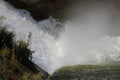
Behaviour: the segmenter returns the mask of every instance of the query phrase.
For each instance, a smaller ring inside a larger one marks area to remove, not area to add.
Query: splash
[[[4,24],[2,25],[9,25],[7,26],[8,30],[9,30],[14,32],[16,36],[15,39],[15,41],[22,40],[27,41],[28,36],[31,31],[32,35],[31,40],[29,48],[33,51],[35,51],[35,53],[33,53],[33,58],[32,60],[38,65],[48,72],[50,72],[54,70],[53,65],[56,65],[57,61],[55,60],[57,60],[54,54],[56,53],[58,49],[57,48],[58,46],[56,44],[56,39],[61,29],[62,25],[59,21],[56,20],[51,17],[48,19],[38,22],[34,20],[33,19],[30,15],[31,14],[27,11],[22,9],[23,10],[20,10],[13,8],[10,4],[5,2],[1,0],[0,1],[0,15],[5,17],[5,18],[2,23]]]
[[[63,25],[58,21],[50,17],[51,18],[41,21],[37,22],[31,17],[29,12],[25,10],[19,10],[12,7],[12,6],[5,2],[1,0],[0,3],[0,15],[3,15],[6,19],[2,20],[4,25],[10,25],[6,28],[8,28],[8,30],[13,31],[16,35],[15,41],[16,40],[22,40],[27,41],[28,36],[29,32],[32,32],[32,36],[29,48],[36,52],[33,54],[33,58],[32,60],[38,65],[48,72],[51,73],[56,69],[62,66],[70,65],[85,64],[96,64],[104,62],[115,61],[120,61],[120,37],[118,36],[114,37],[113,34],[111,37],[111,32],[116,32],[117,29],[117,32],[119,28],[119,24],[112,26],[113,23],[110,22],[109,19],[112,15],[110,13],[111,10],[108,11],[108,9],[100,10],[100,12],[93,9],[87,12],[85,10],[84,15],[81,19],[81,15],[77,15],[77,18],[70,20],[72,21],[67,21],[65,24],[65,30],[61,31]],[[102,8],[97,8],[100,9]]]
[[[119,54],[120,48],[120,36],[119,38],[120,32],[119,33],[120,28],[120,24],[119,18],[120,20],[119,9],[120,9],[118,6],[116,9],[116,5],[110,2],[106,4],[105,5],[106,1],[101,1],[97,3],[94,2],[94,0],[88,3],[87,0],[85,0],[83,4],[79,5],[77,8],[73,8],[72,12],[70,15],[70,20],[65,23],[65,30],[62,34],[61,38],[59,39],[59,43],[62,45],[61,50],[59,54],[61,55],[60,60],[62,66],[74,65],[79,64],[98,64],[105,63],[113,61],[120,61],[120,52]]]

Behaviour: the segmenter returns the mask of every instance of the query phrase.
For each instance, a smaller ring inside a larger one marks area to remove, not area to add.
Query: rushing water
[[[31,17],[29,12],[25,10],[19,10],[14,8],[10,5],[4,1],[0,0],[0,16],[4,16],[5,18],[2,23],[8,25],[7,29],[8,28],[11,32],[12,30],[16,35],[15,41],[16,40],[22,40],[27,41],[28,36],[30,32],[32,33],[32,37],[31,39],[29,48],[36,52],[33,54],[33,58],[32,60],[38,65],[48,72],[50,73],[54,71],[56,69],[62,66],[70,65],[83,64],[96,64],[104,62],[115,61],[119,61],[120,59],[120,38],[118,35],[117,37],[111,36],[105,36],[111,34],[111,29],[115,29],[112,27],[108,27],[110,22],[108,20],[111,15],[106,15],[110,12],[103,11],[101,14],[101,11],[97,13],[93,11],[94,12],[90,12],[91,15],[85,14],[86,16],[81,20],[77,20],[69,21],[65,23],[65,30],[62,29],[62,24],[58,21],[54,19],[50,18],[42,21],[37,22]],[[115,30],[120,29],[119,27],[114,27],[117,28],[112,32],[116,32]],[[104,16],[100,15],[102,14],[106,14]]]
[[[5,17],[5,20],[4,18],[3,23],[4,25],[8,25],[7,27],[9,30],[14,32],[16,36],[15,40],[17,41],[18,40],[22,40],[27,41],[29,33],[31,32],[32,34],[30,45],[30,49],[36,52],[34,53],[33,54],[33,58],[32,60],[37,64],[44,69],[49,72],[53,71],[54,68],[52,68],[54,64],[55,67],[57,64],[56,65],[56,60],[57,60],[54,54],[56,53],[58,49],[57,50],[58,45],[56,45],[56,42],[55,37],[57,37],[57,35],[60,29],[58,29],[58,28],[61,24],[57,21],[53,19],[50,17],[49,19],[38,22],[32,19],[32,17],[31,17],[29,12],[25,10],[18,10],[13,8],[12,6],[5,2],[1,0],[0,1],[0,15]],[[57,26],[57,29],[56,27]]]

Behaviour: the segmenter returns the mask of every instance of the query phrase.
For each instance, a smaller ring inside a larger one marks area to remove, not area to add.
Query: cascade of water
[[[2,25],[9,25],[7,26],[8,30],[9,30],[14,32],[16,36],[15,38],[16,42],[18,40],[22,40],[27,41],[29,33],[31,32],[32,34],[31,40],[29,48],[31,48],[32,51],[35,51],[35,53],[33,53],[33,58],[32,60],[41,67],[47,71],[50,72],[53,70],[52,65],[52,64],[56,65],[56,57],[54,55],[57,51],[58,50],[57,47],[55,38],[58,36],[60,29],[61,31],[62,24],[60,24],[60,22],[51,18],[51,16],[49,19],[38,22],[34,20],[33,19],[30,15],[30,13],[28,11],[24,10],[19,10],[15,9],[9,4],[1,0],[0,1],[0,15],[5,17],[5,18],[2,23],[4,24]]]
[[[9,29],[7,30],[13,31],[16,35],[15,41],[16,40],[22,40],[27,41],[28,35],[30,31],[32,33],[32,37],[31,39],[29,48],[35,52],[33,55],[33,61],[48,72],[50,73],[54,71],[56,69],[62,66],[68,65],[85,64],[91,64],[104,62],[113,61],[119,61],[120,59],[120,37],[114,37],[106,36],[104,35],[110,32],[108,30],[112,29],[110,28],[112,27],[106,27],[104,26],[108,26],[109,22],[106,22],[108,18],[105,17],[106,15],[102,17],[97,13],[95,13],[99,15],[89,15],[93,17],[91,17],[83,18],[82,21],[80,20],[75,21],[75,23],[73,19],[73,22],[66,22],[65,29],[66,30],[61,33],[61,29],[62,25],[57,21],[51,18],[49,18],[49,19],[37,22],[36,21],[32,19],[29,12],[25,10],[19,10],[14,8],[10,5],[2,0],[0,0],[0,15],[3,15],[6,19],[3,20],[3,24],[5,25],[6,24],[10,26],[6,27]],[[59,32],[61,35],[58,39],[54,39],[59,36]],[[110,15],[106,16],[109,17],[109,16]]]

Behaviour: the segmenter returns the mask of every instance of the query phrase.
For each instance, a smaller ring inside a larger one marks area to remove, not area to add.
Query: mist
[[[29,32],[32,32],[32,36],[29,47],[32,51],[36,51],[33,53],[33,57],[32,61],[46,71],[50,73],[52,73],[57,69],[63,66],[77,65],[82,64],[97,64],[109,62],[114,61],[120,61],[120,9],[120,1],[116,0],[99,0],[101,1],[95,0],[81,0],[80,4],[76,5],[78,6],[72,6],[71,10],[69,12],[69,20],[65,21],[64,25],[64,29],[59,28],[57,25],[63,25],[59,22],[56,22],[56,20],[51,18],[41,21],[38,22],[34,20],[28,11],[21,9],[16,9],[9,4],[2,0],[0,2],[0,16],[4,16],[5,18],[3,21],[3,25],[10,25],[6,28],[10,31],[14,32],[16,36],[14,41],[21,40],[27,41],[27,39]]]
[[[69,13],[69,20],[65,22],[65,29],[61,35],[60,39],[58,40],[59,46],[59,52],[57,53],[59,61],[60,61],[60,66],[76,65],[81,64],[98,64],[105,63],[113,61],[119,61],[120,59],[120,18],[120,8],[118,4],[120,3],[120,1],[113,0],[109,1],[105,0],[106,1],[88,0],[82,0],[80,3],[72,7]]]

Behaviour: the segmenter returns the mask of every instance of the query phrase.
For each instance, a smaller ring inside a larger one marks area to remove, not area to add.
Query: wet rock
[[[66,5],[68,0],[5,0],[7,1],[15,7],[21,9],[25,9],[29,11],[33,17],[34,19],[39,20],[45,19],[49,17],[49,16],[53,16],[54,18],[58,18],[58,15],[61,16],[59,13],[61,9],[62,10]]]

